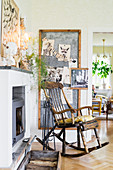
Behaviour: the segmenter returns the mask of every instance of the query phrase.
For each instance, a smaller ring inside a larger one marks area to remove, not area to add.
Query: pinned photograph
[[[63,78],[63,83],[66,84],[70,84],[70,71],[68,67],[64,67],[63,70],[63,76],[62,80]]]
[[[54,40],[50,40],[50,39],[45,38],[41,41],[43,41],[42,46],[42,55],[47,56],[52,56],[53,54],[54,44]]]
[[[64,61],[64,57],[60,54],[58,53],[57,52],[56,57],[58,60],[59,61]]]
[[[60,44],[59,45],[59,54],[61,55],[59,59],[59,61],[61,61],[61,57],[62,57],[62,61],[69,61],[70,59],[70,45]]]
[[[71,58],[69,62],[69,68],[77,68],[77,59],[73,59]]]
[[[60,68],[52,67],[51,67],[47,69],[48,71],[48,79],[49,81],[58,82],[62,83],[62,80],[63,68],[58,67]]]
[[[72,69],[71,72],[71,87],[80,88],[88,88],[88,69],[87,68],[85,69],[80,69],[76,68],[78,69]]]

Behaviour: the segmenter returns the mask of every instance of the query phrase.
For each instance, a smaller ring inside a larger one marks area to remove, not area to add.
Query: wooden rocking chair
[[[76,109],[76,110],[71,106],[66,97],[63,90],[63,86],[61,83],[51,82],[46,82],[44,87],[44,91],[46,98],[47,101],[51,100],[52,101],[51,106],[51,110],[54,117],[55,124],[54,126],[45,137],[42,141],[37,137],[36,139],[42,144],[44,144],[44,141],[48,140],[48,139],[55,129],[56,127],[61,129],[60,133],[56,134],[54,131],[54,136],[58,138],[62,143],[62,155],[65,156],[75,156],[75,157],[83,155],[92,151],[96,149],[99,149],[109,143],[107,142],[101,145],[99,138],[97,134],[96,128],[98,127],[98,123],[92,115],[90,115],[91,110],[92,112],[92,108],[91,106],[87,106]],[[97,140],[98,146],[97,146],[90,148],[87,147],[86,144],[85,138],[83,132],[89,130],[89,129],[93,129]],[[68,128],[74,128],[75,126],[75,131],[77,128],[77,146],[75,146],[72,142],[71,144],[65,140],[65,130]],[[66,151],[65,146],[67,145],[75,149],[83,151],[81,153],[72,155],[66,154]],[[83,116],[81,111],[85,109],[89,110],[88,111],[88,115]],[[66,110],[62,103],[62,94],[63,96],[67,105]],[[80,133],[83,142],[84,148],[81,147],[80,138]],[[75,117],[74,113],[76,113],[77,111],[77,116]],[[61,136],[63,133],[63,139]],[[48,145],[48,149],[52,149],[49,147]]]

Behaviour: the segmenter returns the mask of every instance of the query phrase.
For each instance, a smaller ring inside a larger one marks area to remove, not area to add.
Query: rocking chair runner
[[[44,144],[44,140],[45,142],[53,132],[54,132],[54,136],[58,138],[62,143],[62,155],[65,155],[63,156],[69,155],[64,152],[66,152],[65,147],[67,145],[75,149],[83,151],[85,151],[79,154],[71,155],[69,156],[80,156],[90,152],[95,149],[101,148],[102,147],[109,143],[107,143],[101,144],[99,138],[97,134],[96,128],[98,127],[98,123],[92,115],[90,115],[91,110],[92,112],[92,108],[91,106],[87,106],[76,109],[76,110],[71,106],[66,97],[63,90],[63,86],[61,83],[51,82],[46,82],[45,84],[44,91],[47,101],[51,99],[52,103],[51,106],[51,110],[54,117],[55,123],[54,127],[52,128],[42,141],[37,137],[37,140],[42,144]],[[86,131],[90,129],[93,129],[98,143],[98,146],[96,147],[88,148],[86,145],[85,137],[84,136],[83,131]],[[77,128],[77,146],[74,145],[67,142],[66,143],[65,136],[65,129],[67,128],[71,128],[73,127]],[[67,106],[66,110],[63,104],[62,101],[61,92],[63,96],[67,105]],[[61,130],[59,134],[55,134],[54,130],[56,127],[61,128]],[[89,110],[88,111],[88,115],[83,116],[81,111],[85,109]],[[83,142],[84,148],[81,148],[80,139],[80,133]],[[77,117],[74,116],[74,112],[75,114],[77,111]],[[63,139],[61,136],[63,133]],[[49,147],[48,145],[48,149],[52,149]]]

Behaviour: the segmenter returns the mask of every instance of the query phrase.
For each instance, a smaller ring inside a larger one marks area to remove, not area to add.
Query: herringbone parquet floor
[[[99,126],[98,131],[100,138],[102,142],[109,141],[109,144],[106,146],[100,149],[94,151],[90,153],[80,157],[74,158],[62,157],[62,170],[113,170],[113,120],[107,120],[109,121],[103,120],[99,120]],[[41,148],[40,144],[36,143],[33,143],[32,149],[36,149],[34,150]],[[70,152],[71,150],[71,153],[75,153],[75,150],[72,149],[68,151]],[[57,144],[57,148],[60,148],[60,144],[58,142]],[[90,145],[90,142],[88,142],[88,145]]]

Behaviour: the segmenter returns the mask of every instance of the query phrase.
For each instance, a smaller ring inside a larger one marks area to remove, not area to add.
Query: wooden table
[[[93,98],[92,101],[92,106],[93,110],[92,113],[95,112],[99,112],[99,115],[101,115],[101,110],[102,100],[101,100],[97,98]],[[95,109],[94,110],[94,108],[95,108]]]

